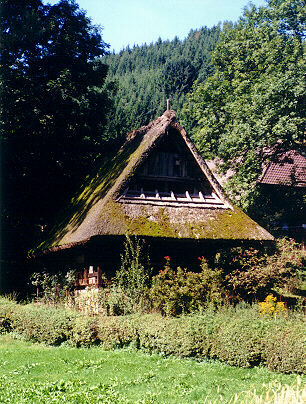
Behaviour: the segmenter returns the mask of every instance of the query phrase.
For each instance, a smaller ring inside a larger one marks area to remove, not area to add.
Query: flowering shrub
[[[262,314],[271,316],[276,315],[282,312],[285,312],[286,310],[285,304],[282,302],[278,302],[276,297],[275,297],[271,294],[269,294],[264,301],[259,303],[259,306],[260,310],[259,314]]]

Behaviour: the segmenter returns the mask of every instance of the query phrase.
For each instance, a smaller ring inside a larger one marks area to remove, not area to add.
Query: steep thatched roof
[[[166,111],[163,115],[151,123],[132,132],[128,135],[125,143],[116,154],[104,160],[94,177],[89,178],[78,196],[72,200],[66,218],[51,232],[50,237],[46,240],[33,252],[58,250],[87,242],[92,236],[134,234],[132,235],[194,239],[225,240],[273,240],[272,236],[240,210],[229,202],[208,167],[183,129],[176,120],[175,111]],[[201,172],[207,179],[222,205],[221,207],[205,204],[142,203],[140,199],[127,203],[122,203],[122,194],[137,170],[143,163],[147,157],[167,134],[170,130],[175,131]]]

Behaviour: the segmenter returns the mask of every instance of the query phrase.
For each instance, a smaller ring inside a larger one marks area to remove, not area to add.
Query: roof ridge
[[[143,135],[166,119],[166,123],[168,121],[169,124],[175,120],[176,120],[176,111],[172,110],[166,110],[163,114],[150,122],[146,125],[144,125],[139,128],[133,130],[128,133],[125,140],[129,141],[134,138],[138,135]]]

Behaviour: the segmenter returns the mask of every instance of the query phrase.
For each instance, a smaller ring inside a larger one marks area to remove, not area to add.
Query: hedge
[[[305,316],[301,313],[288,313],[274,317],[260,316],[256,307],[235,308],[231,307],[217,310],[208,309],[202,313],[177,317],[164,317],[158,314],[136,315],[111,317],[101,316],[91,316],[65,309],[55,308],[32,304],[22,305],[1,297],[0,302],[0,333],[12,331],[22,335],[27,339],[52,345],[58,345],[66,341],[77,346],[89,346],[95,344],[100,344],[109,349],[131,345],[148,352],[156,352],[166,355],[175,355],[181,357],[193,357],[199,360],[206,358],[218,359],[232,365],[246,367],[265,365],[271,370],[288,373],[306,373],[306,337]]]

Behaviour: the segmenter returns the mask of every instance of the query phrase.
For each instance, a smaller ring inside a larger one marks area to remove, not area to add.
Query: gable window
[[[223,203],[216,194],[209,182],[185,145],[182,145],[170,136],[160,145],[158,149],[153,151],[135,173],[128,186],[117,201],[125,203],[141,203],[162,205],[164,204],[178,206],[192,205],[200,207],[224,207]]]
[[[167,152],[157,152],[152,155],[142,166],[139,174],[143,176],[156,177],[187,177],[187,163],[182,156],[177,153]]]

